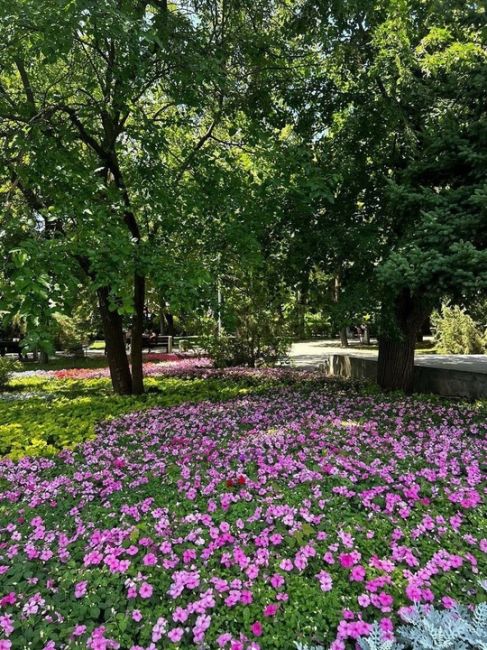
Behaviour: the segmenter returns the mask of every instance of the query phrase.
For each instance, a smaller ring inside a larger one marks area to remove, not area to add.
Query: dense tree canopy
[[[146,286],[161,303],[215,306],[216,283],[226,284],[229,308],[237,289],[251,299],[253,278],[259,278],[259,302],[279,316],[293,303],[298,311],[310,299],[333,310],[337,326],[374,314],[380,334],[379,379],[384,388],[411,388],[415,337],[423,321],[443,297],[478,297],[487,284],[486,108],[487,80],[484,3],[455,0],[362,0],[290,2],[219,0],[168,2],[83,1],[60,3],[16,0],[1,7],[0,135],[2,142],[0,236],[5,254],[1,268],[2,312],[24,324],[30,347],[49,347],[53,312],[70,313],[82,286],[97,296],[114,386],[120,392],[142,392],[142,331]],[[131,317],[131,368],[125,352],[122,324]]]

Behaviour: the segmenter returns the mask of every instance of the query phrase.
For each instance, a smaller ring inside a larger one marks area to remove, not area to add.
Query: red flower
[[[238,482],[240,485],[244,485],[246,484],[246,480],[244,476],[242,475],[241,474],[238,478]]]
[[[226,486],[230,488],[234,486],[234,483],[232,479],[227,479],[226,482]]]

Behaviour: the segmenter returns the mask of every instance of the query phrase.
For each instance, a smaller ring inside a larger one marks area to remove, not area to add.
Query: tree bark
[[[113,388],[116,393],[121,394],[132,394],[132,379],[125,346],[125,342],[123,334],[122,319],[118,312],[110,310],[109,305],[109,289],[106,287],[100,287],[97,291],[99,307],[103,328],[106,346],[106,353],[108,361]]]
[[[167,327],[167,335],[172,336],[174,336],[175,331],[174,326],[174,317],[172,313],[166,312],[165,311],[165,316]]]
[[[337,273],[334,280],[334,288],[333,301],[338,305],[340,298],[341,284],[341,280],[340,273]],[[347,327],[345,326],[340,328],[340,333],[339,331],[340,339],[340,346],[346,349],[349,345],[347,333]]]
[[[136,273],[134,275],[134,314],[132,320],[131,347],[132,383],[132,390],[133,394],[142,394],[144,391],[143,376],[143,360],[142,360],[144,315],[145,287],[145,277]]]
[[[366,323],[364,326],[363,337],[363,343],[366,345],[370,345],[370,332],[369,327]]]
[[[408,290],[404,290],[394,301],[394,318],[397,331],[392,334],[387,333],[379,336],[379,349],[377,379],[379,386],[385,390],[402,390],[409,394],[413,391],[415,345],[417,336],[425,317],[425,310],[420,301],[410,294]]]

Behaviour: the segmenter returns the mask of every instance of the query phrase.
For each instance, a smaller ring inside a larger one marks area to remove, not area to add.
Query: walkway
[[[298,367],[316,367],[323,364],[327,355],[337,354],[355,356],[361,356],[376,359],[378,354],[377,349],[366,348],[356,341],[351,341],[349,348],[341,348],[338,340],[315,340],[311,341],[294,343],[289,354],[292,364]],[[427,367],[487,374],[487,355],[450,355],[428,354],[416,354],[415,365]]]

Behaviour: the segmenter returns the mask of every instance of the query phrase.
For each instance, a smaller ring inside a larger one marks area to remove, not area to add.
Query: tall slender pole
[[[221,336],[222,331],[221,308],[222,299],[221,286],[221,282],[220,277],[218,277],[217,284],[217,297],[218,311],[217,328],[217,332],[219,339]]]

